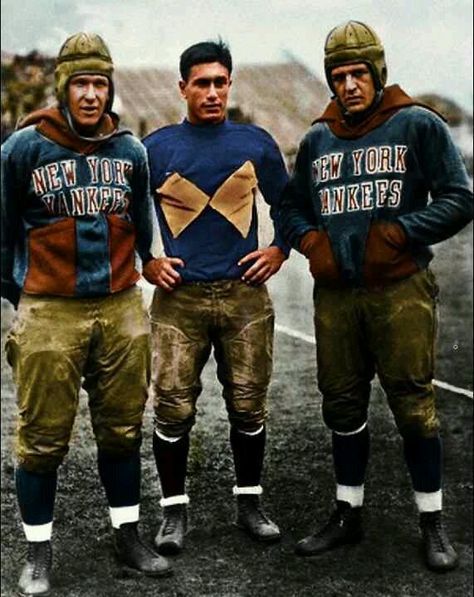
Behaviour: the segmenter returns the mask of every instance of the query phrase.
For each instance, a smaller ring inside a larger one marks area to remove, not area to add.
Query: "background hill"
[[[327,86],[305,66],[290,55],[287,61],[281,63],[241,65],[236,68],[234,75],[234,83],[229,106],[229,119],[252,122],[268,130],[276,139],[291,166],[300,140],[316,116],[321,113],[329,98]],[[184,115],[184,105],[178,93],[177,82],[178,75],[174,70],[163,68],[117,68],[114,76],[116,96],[114,108],[120,115],[124,126],[132,129],[137,136],[142,137],[155,128],[180,121]],[[54,59],[34,51],[25,56],[2,52],[1,58],[2,80],[1,127],[2,140],[11,133],[19,119],[34,109],[54,103]],[[433,107],[447,119],[471,175],[473,171],[473,150],[472,145],[473,117],[448,97],[432,94],[426,94],[416,98]]]

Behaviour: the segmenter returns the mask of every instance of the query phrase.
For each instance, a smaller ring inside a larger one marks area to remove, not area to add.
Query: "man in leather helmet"
[[[325,74],[334,97],[301,142],[292,178],[281,203],[281,226],[286,239],[307,258],[315,282],[314,299],[319,387],[323,395],[323,419],[332,432],[333,459],[336,479],[336,508],[325,527],[300,541],[295,549],[299,555],[315,555],[343,544],[356,543],[363,539],[362,514],[365,472],[369,454],[368,408],[371,381],[377,373],[403,441],[404,454],[412,482],[422,535],[426,565],[433,570],[443,571],[453,569],[459,561],[442,525],[441,446],[433,385],[437,284],[428,266],[433,256],[430,246],[454,235],[472,219],[472,197],[466,170],[443,119],[426,107],[418,104],[396,85],[386,86],[387,74],[383,45],[371,27],[354,20],[331,29],[325,43]]]
[[[136,529],[139,516],[141,427],[149,380],[150,365],[149,322],[137,282],[140,276],[135,266],[135,249],[145,265],[154,259],[150,252],[152,233],[147,161],[144,146],[127,131],[118,129],[118,118],[111,110],[113,100],[112,59],[105,43],[97,34],[79,33],[68,38],[60,50],[55,71],[57,107],[43,109],[29,115],[2,146],[2,294],[17,310],[17,317],[6,343],[6,355],[13,369],[18,398],[17,465],[15,473],[18,502],[28,546],[27,558],[18,586],[22,595],[43,595],[49,593],[52,556],[51,541],[58,468],[68,450],[81,384],[88,393],[93,430],[98,448],[98,468],[109,506],[116,554],[123,565],[153,577],[170,573],[168,562],[143,543]]]

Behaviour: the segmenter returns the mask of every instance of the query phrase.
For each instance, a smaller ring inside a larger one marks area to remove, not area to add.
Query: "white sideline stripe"
[[[464,395],[472,399],[474,398],[474,392],[463,388],[457,387],[445,382],[434,379],[433,381],[433,385],[452,392]]]
[[[276,331],[280,332],[295,338],[300,339],[308,343],[315,345],[315,340],[314,336],[302,333],[290,328],[276,324],[275,327]]]
[[[288,327],[277,324],[275,326],[276,331],[287,335],[291,337],[299,339],[310,344],[315,345],[315,340],[314,336],[303,333]],[[460,394],[468,397],[472,399],[474,398],[474,392],[463,388],[457,387],[445,382],[434,379],[433,381],[433,385],[449,391],[453,393]]]

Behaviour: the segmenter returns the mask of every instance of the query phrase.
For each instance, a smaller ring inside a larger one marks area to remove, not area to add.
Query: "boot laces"
[[[176,531],[181,518],[181,512],[182,512],[181,508],[174,508],[170,505],[168,513],[167,511],[164,518],[164,523],[163,532],[165,535],[172,534]]]
[[[33,579],[37,579],[49,570],[51,563],[51,558],[52,556],[49,542],[29,542],[28,545],[27,560],[33,563]]]
[[[329,530],[335,527],[342,527],[349,523],[348,522],[351,516],[351,508],[343,509],[338,507],[332,513],[329,518],[327,523],[321,528],[322,529],[314,534],[318,537],[325,534]]]
[[[339,511],[334,511],[330,516],[328,521],[321,529],[316,535],[322,535],[326,533],[326,531],[336,526],[340,527],[344,526],[345,519],[344,518]]]
[[[130,542],[130,546],[135,549],[143,551],[143,550],[156,557],[155,553],[142,539],[138,531],[138,527],[137,523],[125,523],[120,527],[127,539],[126,540]]]
[[[255,509],[256,513],[260,519],[260,521],[266,524],[270,524],[268,523],[270,522],[267,516],[263,510],[261,505],[257,505]]]
[[[437,551],[442,552],[446,551],[448,544],[448,540],[443,528],[442,522],[440,517],[436,516],[431,519],[430,522],[431,523],[428,527],[429,532]]]
[[[250,499],[250,495],[249,497],[241,502],[241,507],[248,513],[254,514],[257,519],[260,519],[257,521],[269,525],[270,521],[264,511],[259,499]]]

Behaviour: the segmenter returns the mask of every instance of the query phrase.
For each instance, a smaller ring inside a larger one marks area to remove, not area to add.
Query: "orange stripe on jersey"
[[[66,218],[52,224],[33,229],[29,232],[28,241],[29,258],[28,271],[24,285],[25,292],[35,294],[42,294],[66,296],[74,296],[76,284],[76,259],[75,222],[73,218]]]
[[[107,215],[107,219],[109,226],[109,248],[111,268],[111,292],[113,293],[131,286],[137,282],[140,276],[135,267],[135,228],[133,224],[115,215]]]

